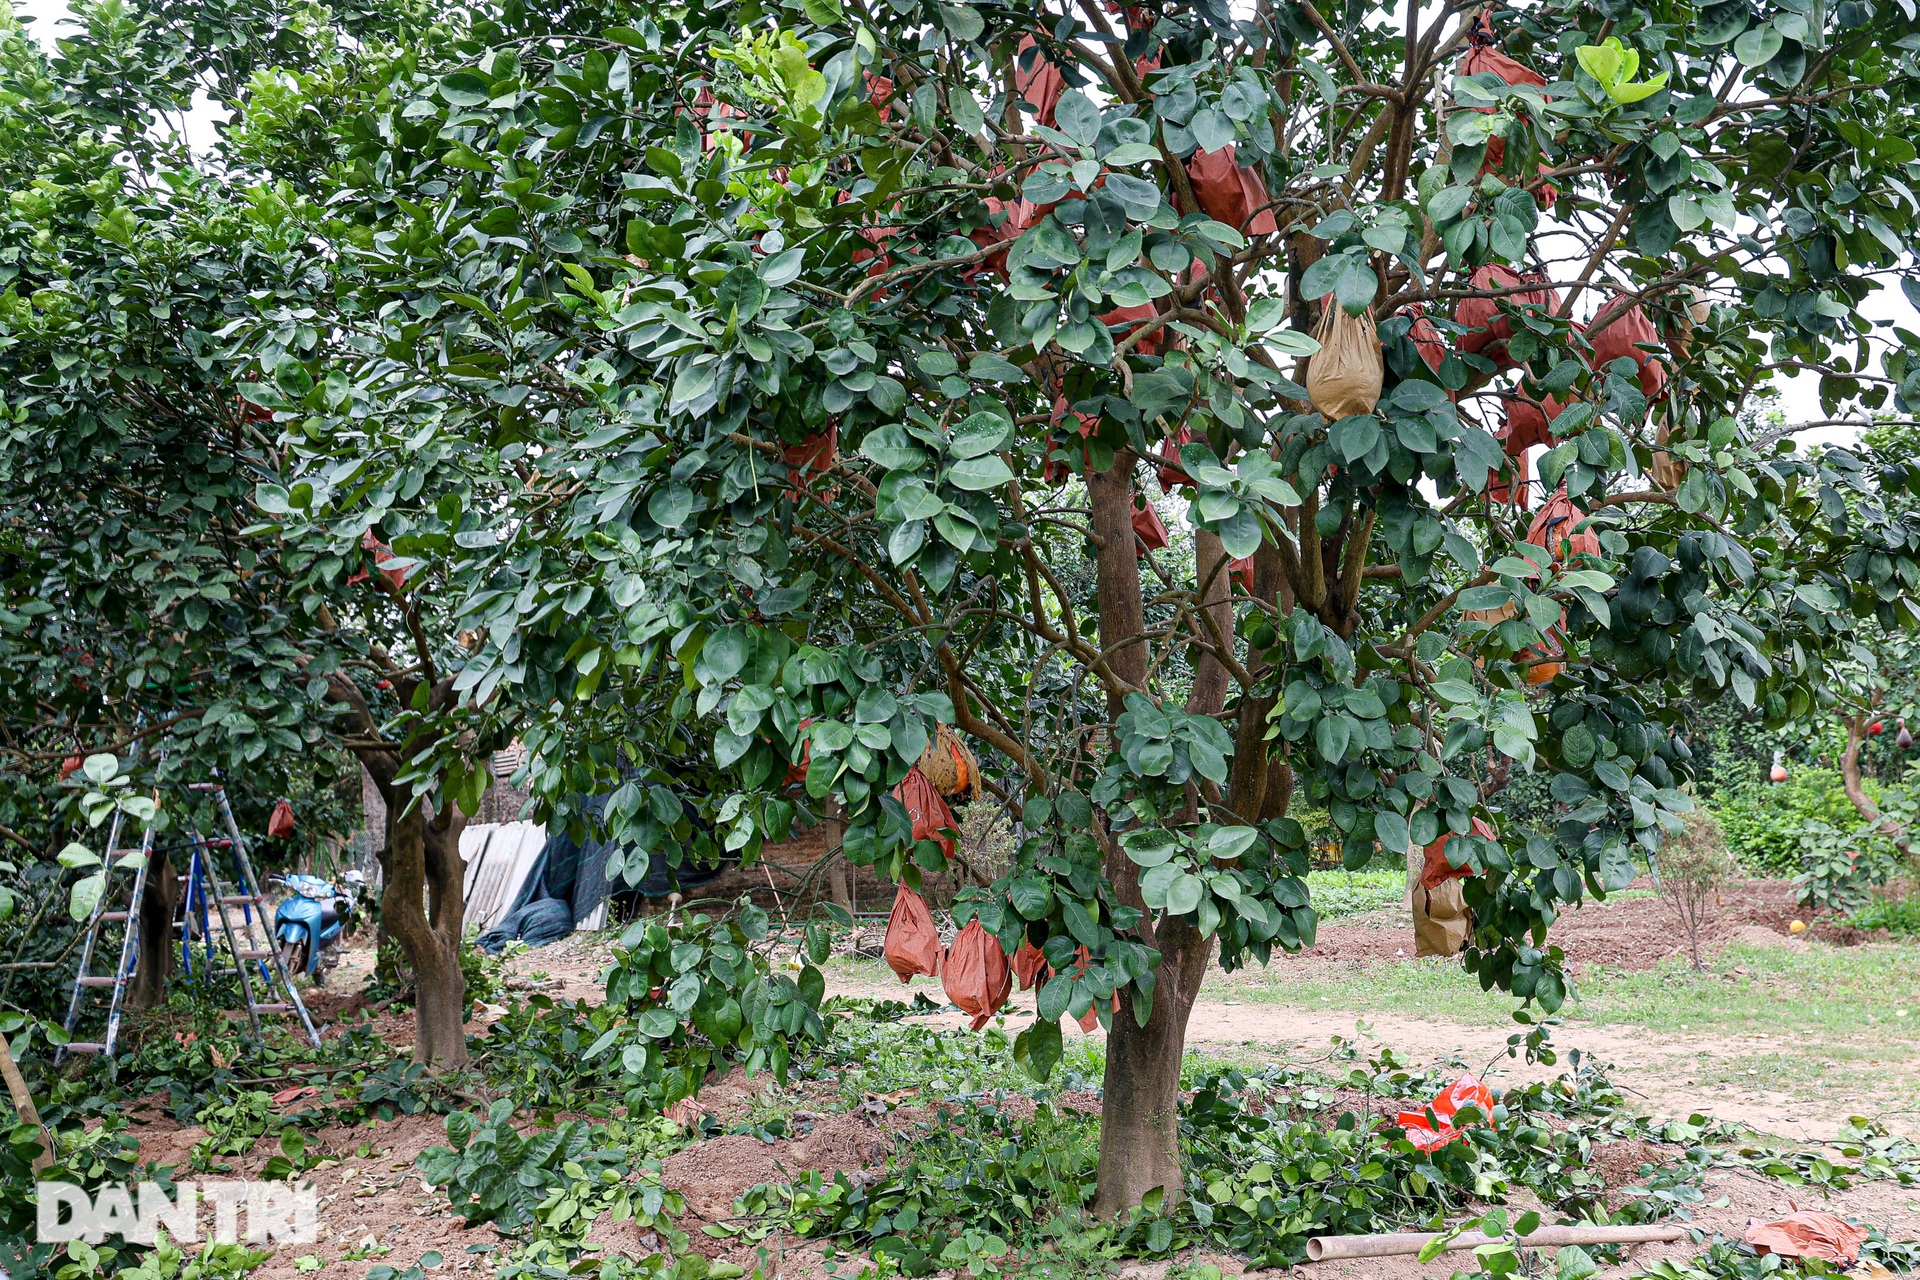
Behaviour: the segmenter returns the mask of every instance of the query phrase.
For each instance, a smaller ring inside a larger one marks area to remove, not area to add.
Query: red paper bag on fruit
[[[1024,940],[1011,959],[1011,966],[1021,991],[1030,990],[1051,976],[1051,967],[1047,964],[1043,952],[1030,941]]]
[[[902,883],[898,889],[884,938],[883,953],[888,964],[904,984],[916,975],[935,976],[939,971],[942,952],[938,932],[925,901],[920,895]]]
[[[1430,890],[1451,879],[1470,877],[1475,873],[1470,864],[1455,868],[1446,856],[1445,847],[1453,837],[1453,833],[1447,832],[1425,848],[1421,885]],[[1489,839],[1497,839],[1497,834],[1490,824],[1477,817],[1471,820],[1472,834]]]
[[[916,841],[925,839],[936,841],[946,858],[951,858],[955,851],[955,841],[950,833],[956,826],[948,806],[931,780],[917,766],[909,770],[907,777],[892,793],[905,807],[912,825],[912,838]]]
[[[1011,992],[1012,978],[1006,955],[997,938],[986,931],[976,918],[963,928],[946,955],[943,976],[944,990],[952,1003],[972,1017],[971,1029],[978,1031],[1005,1005]]]

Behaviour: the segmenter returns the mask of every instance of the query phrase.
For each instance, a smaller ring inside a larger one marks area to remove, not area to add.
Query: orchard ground
[[[1561,1062],[1550,1067],[1507,1057],[1513,1006],[1446,962],[1411,959],[1411,930],[1391,875],[1317,873],[1316,891],[1332,911],[1311,951],[1209,980],[1193,1018],[1189,1070],[1226,1063],[1252,1070],[1280,1065],[1324,1074],[1332,1099],[1345,1072],[1388,1049],[1410,1068],[1472,1069],[1501,1089],[1568,1071],[1573,1051],[1604,1064],[1631,1112],[1673,1122],[1706,1115],[1750,1132],[1723,1147],[1840,1155],[1827,1144],[1854,1115],[1871,1118],[1896,1135],[1920,1136],[1920,1082],[1914,1070],[1920,987],[1915,944],[1846,936],[1824,921],[1796,937],[1788,886],[1756,881],[1726,892],[1702,973],[1692,972],[1665,902],[1641,885],[1556,923],[1553,939],[1567,950],[1577,984],[1552,1037]],[[878,958],[879,926],[852,932],[828,968],[831,995],[918,1003],[920,1011],[868,1032],[862,1049],[826,1071],[797,1073],[787,1089],[736,1074],[710,1083],[686,1114],[700,1119],[664,1149],[665,1183],[685,1193],[694,1248],[748,1266],[764,1257],[767,1276],[827,1276],[819,1245],[777,1231],[756,1243],[740,1238],[739,1195],[762,1183],[783,1183],[810,1169],[872,1182],[926,1127],[949,1123],[939,1103],[1002,1093],[1015,1124],[1043,1099],[1080,1143],[1096,1134],[1102,1033],[1078,1037],[1053,1085],[1037,1089],[1011,1064],[1008,1039],[1025,1021],[1019,995],[1000,1024],[973,1034],[930,979],[903,988]],[[358,1278],[376,1265],[405,1269],[433,1253],[442,1260],[425,1274],[486,1274],[500,1239],[490,1227],[467,1228],[413,1166],[420,1151],[444,1141],[443,1118],[429,1111],[374,1124],[328,1124],[311,1133],[324,1226],[318,1244],[281,1250],[254,1275],[275,1280],[319,1271]],[[1687,1208],[1693,1226],[1737,1239],[1746,1222],[1817,1204],[1871,1223],[1893,1241],[1920,1239],[1920,1184],[1859,1178],[1840,1191],[1771,1176],[1745,1157],[1699,1175],[1700,1200]],[[535,995],[598,1001],[611,932],[515,955],[506,962],[508,1001]],[[412,1019],[365,996],[373,958],[363,944],[349,954],[315,1007],[338,1026],[371,1019],[385,1043],[404,1045]],[[1595,1143],[1589,1164],[1615,1208],[1681,1156],[1657,1136]],[[1162,1274],[1168,1265],[1076,1255],[1070,1232],[1044,1230],[1045,1247],[1024,1264],[1002,1259],[1005,1275]],[[136,1116],[143,1157],[186,1167],[207,1161],[204,1130],[175,1123],[158,1094]],[[1442,1276],[1471,1262],[1459,1254],[1423,1267],[1412,1258],[1302,1267],[1306,1275]],[[1606,1274],[1634,1276],[1657,1259],[1694,1256],[1699,1243],[1637,1247]],[[651,1246],[628,1224],[601,1223],[592,1240],[610,1250],[643,1253]],[[268,1135],[229,1172],[257,1172],[279,1148]],[[1518,1185],[1498,1200],[1519,1211],[1538,1204]],[[468,1031],[484,1035],[501,1008],[481,1006]],[[1241,1269],[1233,1258],[1204,1255],[1228,1275]]]

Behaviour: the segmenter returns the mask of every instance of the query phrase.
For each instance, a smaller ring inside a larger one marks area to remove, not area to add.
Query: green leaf
[[[1013,1051],[1015,1060],[1036,1081],[1045,1082],[1063,1055],[1063,1044],[1058,1012],[1048,1019],[1043,1012],[1036,1022],[1016,1037]]]
[[[895,565],[905,564],[919,552],[927,540],[928,526],[926,520],[912,520],[896,526],[888,536],[888,550],[890,558]]]
[[[99,901],[105,886],[105,874],[103,870],[76,882],[71,891],[69,906],[69,917],[77,922],[88,920]]]
[[[1199,907],[1201,899],[1205,892],[1205,884],[1197,875],[1183,874],[1173,880],[1166,891],[1166,909],[1170,914],[1181,915],[1193,912]]]
[[[993,453],[1003,448],[1012,431],[1012,421],[996,413],[981,412],[970,415],[954,428],[949,444],[949,451],[956,459],[969,460]]]
[[[966,491],[977,492],[995,489],[1012,479],[1012,472],[1004,461],[995,454],[960,461],[947,470],[945,479],[956,487]]]
[[[1052,908],[1053,896],[1050,880],[1038,872],[1028,872],[1013,879],[1009,884],[1010,901],[1021,916],[1029,920],[1044,919]]]
[[[491,98],[491,81],[479,72],[471,70],[462,70],[443,76],[439,83],[439,93],[452,106],[472,107],[485,105]]]
[[[1196,113],[1188,125],[1200,150],[1206,152],[1213,152],[1221,150],[1235,141],[1235,128],[1232,119],[1218,109],[1207,107]]]
[[[1771,61],[1779,52],[1783,44],[1783,37],[1772,25],[1749,28],[1733,41],[1733,49],[1736,57],[1743,66],[1750,68],[1762,66]]]
[[[57,854],[57,862],[64,867],[75,869],[100,865],[102,859],[85,846],[78,843],[69,843]]]
[[[792,248],[767,258],[759,265],[758,272],[761,282],[770,287],[777,287],[790,283],[799,277],[804,265],[804,254],[801,248]]]
[[[1162,865],[1169,861],[1179,849],[1173,833],[1154,828],[1129,833],[1122,841],[1122,847],[1130,861],[1143,868],[1149,868]]]
[[[649,517],[657,524],[664,528],[677,528],[685,524],[693,509],[695,495],[684,485],[676,482],[654,492],[649,500],[647,509]]]
[[[860,452],[882,468],[889,470],[914,470],[924,465],[930,458],[904,427],[896,424],[889,424],[870,432],[861,443]]]
[[[1599,1273],[1600,1267],[1583,1248],[1576,1244],[1558,1248],[1555,1258],[1556,1264],[1556,1280],[1585,1280]]]

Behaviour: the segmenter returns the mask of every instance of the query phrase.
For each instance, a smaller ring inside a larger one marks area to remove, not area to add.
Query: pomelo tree
[[[418,989],[416,1054],[437,1064],[464,1064],[459,831],[487,782],[480,741],[442,744],[431,775],[416,787],[407,770],[421,749],[414,716],[454,703],[448,663],[463,653],[426,568],[395,557],[373,524],[303,526],[297,536],[263,537],[258,492],[273,492],[289,459],[271,412],[241,386],[259,363],[232,355],[230,327],[276,305],[302,317],[274,338],[299,349],[333,296],[330,274],[310,240],[308,198],[333,154],[323,133],[269,154],[250,152],[244,132],[219,137],[211,153],[191,151],[181,131],[199,72],[222,86],[273,54],[345,94],[378,92],[357,80],[356,41],[384,49],[412,29],[404,5],[382,16],[356,10],[331,27],[320,10],[251,18],[165,5],[160,15],[111,1],[75,5],[76,28],[49,51],[9,20],[0,26],[0,181],[9,201],[0,237],[0,752],[8,862],[48,861],[69,837],[87,755],[140,756],[139,792],[164,754],[166,783],[205,780],[216,767],[231,780],[243,823],[258,833],[276,796],[326,794],[347,752],[369,769],[388,801],[386,927],[404,949]],[[174,878],[163,858],[150,878],[137,1004],[159,1001],[168,965]],[[78,827],[97,859],[106,828]],[[160,820],[172,821],[179,793],[167,792]],[[342,815],[307,807],[310,826]]]
[[[708,753],[722,785],[702,805],[723,844],[750,857],[805,809],[839,805],[849,857],[910,883],[940,860],[890,796],[940,720],[981,744],[1023,837],[1011,872],[961,904],[1010,952],[1034,942],[1052,967],[1017,1051],[1041,1074],[1060,1056],[1060,1018],[1094,1009],[1109,1029],[1097,1210],[1181,1194],[1177,1084],[1187,1018],[1208,966],[1258,962],[1315,936],[1300,810],[1324,810],[1353,863],[1431,845],[1470,877],[1469,969],[1549,1011],[1567,990],[1550,928],[1559,912],[1623,886],[1690,805],[1681,705],[1734,697],[1778,724],[1828,703],[1827,663],[1865,630],[1911,624],[1920,526],[1882,494],[1907,478],[1846,452],[1754,443],[1738,424],[1746,399],[1791,374],[1814,373],[1829,418],[1912,408],[1915,337],[1871,326],[1862,307],[1913,263],[1915,19],[1887,2],[1319,7],[1310,3],[1027,6],[757,0],[690,7],[475,5],[411,42],[356,49],[364,95],[310,71],[257,70],[233,132],[265,169],[328,140],[301,216],[335,283],[315,304],[264,299],[227,337],[273,409],[289,477],[257,491],[276,537],[379,526],[401,555],[431,565],[447,617],[472,643],[444,669],[453,697],[409,708],[415,777],[462,766],[461,735],[524,725],[532,781],[561,813],[567,794],[610,789],[607,823],[650,857],[685,857],[685,813],[652,771],[680,752]],[[1526,770],[1548,773],[1559,820],[1547,831],[1500,823],[1499,786]],[[1163,555],[1148,510],[1161,473],[1177,494],[1154,514],[1193,527],[1192,558]]]

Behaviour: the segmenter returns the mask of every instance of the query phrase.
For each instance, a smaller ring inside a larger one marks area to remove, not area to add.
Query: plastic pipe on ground
[[[1572,1226],[1545,1226],[1518,1240],[1520,1246],[1529,1248],[1592,1244],[1616,1244],[1679,1240],[1686,1236],[1685,1228],[1669,1226]],[[1371,1235],[1318,1237],[1308,1240],[1308,1259],[1314,1262],[1353,1258],[1416,1255],[1441,1233],[1406,1232]],[[1463,1232],[1446,1243],[1446,1250],[1470,1249],[1497,1239],[1476,1231]]]

